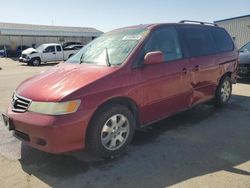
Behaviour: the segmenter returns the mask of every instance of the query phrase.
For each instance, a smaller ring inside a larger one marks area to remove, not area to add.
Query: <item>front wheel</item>
[[[232,84],[231,79],[227,76],[223,78],[220,82],[220,83],[217,88],[216,93],[216,97],[215,95],[216,100],[216,104],[217,106],[221,106],[227,103],[228,103],[229,100],[231,96],[232,90]]]
[[[109,105],[104,108],[97,113],[90,125],[87,135],[87,144],[89,148],[92,152],[98,156],[103,157],[109,157],[114,156],[122,152],[128,146],[132,139],[135,127],[135,121],[133,115],[130,110],[126,107],[118,104],[112,104],[114,105]]]
[[[39,58],[35,58],[31,60],[31,65],[34,66],[39,66],[41,62]]]

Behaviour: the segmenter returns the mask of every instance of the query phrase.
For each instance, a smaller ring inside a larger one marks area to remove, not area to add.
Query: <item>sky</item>
[[[54,25],[69,26],[92,27],[96,28],[105,32],[116,28],[139,24],[154,23],[177,22],[184,19],[204,21],[212,22],[217,20],[239,16],[250,14],[250,0],[210,0],[206,1],[198,0],[124,0],[121,1],[117,0],[62,0],[58,1],[50,0],[5,0],[0,3],[1,12],[0,17],[0,22],[23,23],[33,24]]]

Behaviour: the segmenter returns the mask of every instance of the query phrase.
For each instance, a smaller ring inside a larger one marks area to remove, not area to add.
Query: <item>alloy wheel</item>
[[[101,141],[103,146],[107,149],[113,151],[118,149],[124,145],[124,144],[127,140],[129,135],[130,127],[128,119],[123,115],[121,114],[118,114],[114,115],[107,120],[104,125],[101,132]]]
[[[231,92],[231,86],[229,81],[227,80],[225,80],[222,85],[221,90],[221,99],[224,103],[225,102],[229,99]]]
[[[36,58],[33,62],[34,67],[35,66],[38,66],[40,63],[41,62],[37,59]]]

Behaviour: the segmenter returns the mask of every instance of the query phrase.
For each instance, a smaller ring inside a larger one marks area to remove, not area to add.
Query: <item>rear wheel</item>
[[[135,127],[135,121],[133,115],[129,109],[124,106],[117,104],[112,104],[114,105],[109,105],[104,108],[98,112],[91,123],[90,122],[87,138],[87,143],[90,150],[95,154],[101,157],[109,157],[114,156],[121,153],[128,145],[132,139]]]
[[[216,104],[217,106],[221,106],[227,103],[228,103],[229,100],[231,96],[232,90],[232,83],[230,77],[227,76],[223,78],[222,79],[220,82],[219,86],[217,87],[216,94]]]

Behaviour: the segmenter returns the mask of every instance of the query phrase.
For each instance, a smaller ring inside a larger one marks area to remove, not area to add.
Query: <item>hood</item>
[[[239,55],[239,63],[242,64],[250,64],[250,52],[240,52]]]
[[[17,94],[24,97],[28,98],[34,101],[52,101],[54,102],[59,101],[73,92],[109,74],[118,69],[113,67],[99,66],[84,64],[80,64],[62,63],[48,70],[30,78],[24,81],[20,84],[16,90]]]
[[[34,52],[36,53],[39,52],[35,49],[33,48],[29,48],[25,50],[22,52],[22,54],[29,55]]]

